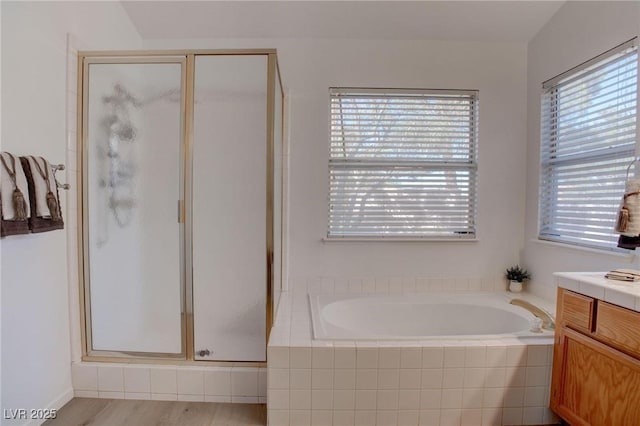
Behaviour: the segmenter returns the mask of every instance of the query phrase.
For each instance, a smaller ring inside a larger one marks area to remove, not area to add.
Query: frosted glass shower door
[[[87,334],[89,350],[179,356],[184,353],[182,341],[183,271],[181,264],[182,226],[179,222],[177,204],[182,197],[182,134],[184,103],[184,58],[160,59],[127,58],[121,59],[93,58],[86,61],[84,70],[85,86],[84,188],[85,192],[84,221],[85,244],[89,254],[85,260],[87,298]]]
[[[193,302],[195,359],[229,361],[264,361],[266,357],[266,287],[267,147],[267,55],[197,55],[195,61],[193,144],[193,210],[192,214],[193,232]]]

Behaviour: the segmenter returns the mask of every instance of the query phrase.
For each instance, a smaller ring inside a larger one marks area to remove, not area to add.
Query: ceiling
[[[528,42],[562,5],[563,1],[125,1],[121,3],[142,37],[146,39],[169,38],[331,38],[489,41]]]

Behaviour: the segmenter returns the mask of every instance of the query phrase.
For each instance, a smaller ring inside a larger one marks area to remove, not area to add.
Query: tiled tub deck
[[[312,341],[309,311],[302,299],[292,305],[292,294],[283,292],[275,325],[269,342],[267,386],[268,420],[270,426],[339,426],[478,425],[552,424],[556,419],[548,407],[553,341],[552,337],[535,340],[535,345],[514,338],[486,341],[431,340],[423,341]]]

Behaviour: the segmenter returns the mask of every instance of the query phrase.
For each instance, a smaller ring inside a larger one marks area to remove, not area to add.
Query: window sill
[[[529,239],[529,242],[540,244],[540,245],[568,249],[576,251],[585,252],[601,255],[606,255],[614,257],[626,259],[631,262],[635,260],[638,255],[634,251],[630,250],[627,252],[599,249],[587,247],[571,244],[547,240],[542,240],[537,238]]]
[[[457,242],[455,243],[463,242],[461,243],[470,242],[479,242],[478,238],[429,238],[409,237],[405,238],[399,237],[390,237],[386,238],[382,237],[326,237],[321,239],[322,243],[359,242],[372,242],[376,243],[395,242],[424,243]]]

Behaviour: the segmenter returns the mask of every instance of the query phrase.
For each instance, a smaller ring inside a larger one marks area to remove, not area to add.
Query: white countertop
[[[558,272],[553,275],[556,277],[557,286],[569,290],[618,305],[635,311],[640,312],[640,282],[626,282],[606,279],[604,276],[607,272]]]

